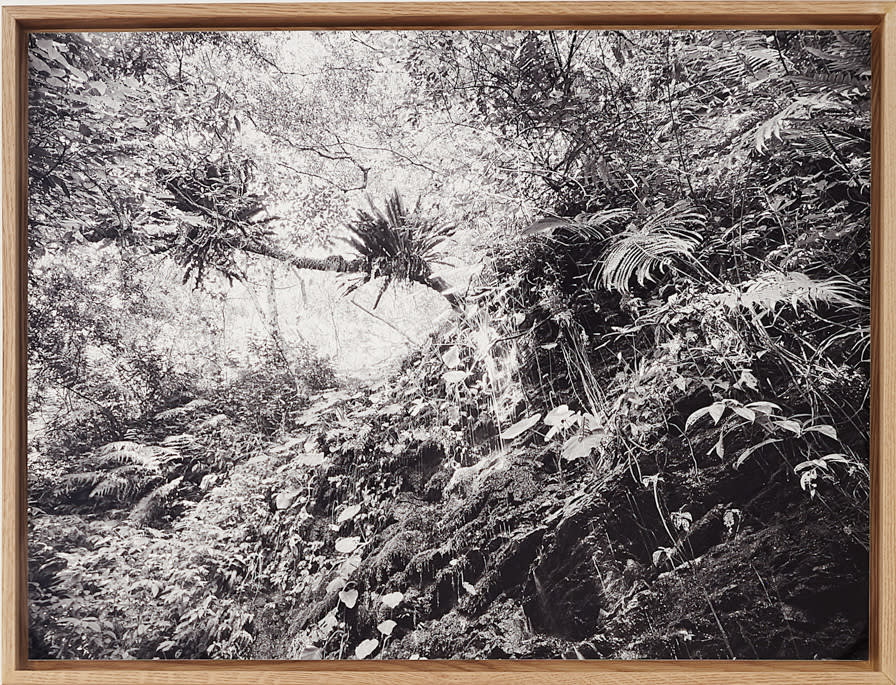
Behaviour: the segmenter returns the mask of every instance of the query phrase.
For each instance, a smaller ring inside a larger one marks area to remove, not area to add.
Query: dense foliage
[[[71,658],[837,658],[861,654],[867,618],[870,228],[870,56],[868,34],[829,32],[429,32],[408,33],[35,35],[30,43],[29,370],[30,589],[32,656]]]

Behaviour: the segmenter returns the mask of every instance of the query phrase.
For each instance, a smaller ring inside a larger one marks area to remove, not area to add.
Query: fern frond
[[[758,152],[765,152],[769,142],[772,138],[783,139],[786,133],[793,133],[796,129],[791,125],[791,121],[802,120],[810,120],[820,111],[836,111],[842,108],[841,104],[832,100],[829,94],[825,93],[821,94],[815,94],[808,96],[798,97],[779,112],[768,119],[755,131],[755,147]]]
[[[603,256],[599,279],[603,288],[627,293],[633,279],[642,287],[655,278],[655,274],[674,268],[675,262],[692,260],[696,249],[702,238],[696,229],[704,226],[704,218],[686,202],[682,201],[657,213],[637,228],[632,223],[621,233],[610,239],[611,243]]]
[[[780,272],[767,272],[748,282],[734,292],[725,295],[720,299],[729,309],[746,308],[761,317],[775,314],[782,305],[790,305],[796,313],[800,307],[816,308],[823,304],[835,307],[858,309],[868,309],[868,304],[865,300],[864,291],[851,280],[843,276],[836,276],[821,280],[816,280],[801,272],[784,273]]]
[[[806,51],[825,62],[829,69],[835,72],[864,76],[870,76],[870,44],[867,34],[860,32],[838,32],[834,43],[823,49],[811,47],[805,47]]]
[[[69,490],[82,487],[90,487],[95,485],[105,477],[102,472],[94,471],[88,472],[79,472],[67,474],[60,479],[63,486],[62,490]]]
[[[755,82],[760,81],[771,75],[778,75],[783,72],[780,55],[777,50],[771,47],[764,34],[758,32],[741,36],[735,41],[729,41],[722,52],[714,48],[694,50],[695,54],[705,53],[704,59],[712,59],[712,73],[727,81],[735,80]]]
[[[98,456],[106,459],[108,463],[121,464],[137,464],[148,470],[158,471],[162,464],[178,456],[175,450],[167,448],[127,441],[119,441],[103,445],[97,452]]]
[[[133,520],[146,523],[151,518],[153,511],[162,505],[167,498],[179,487],[183,479],[182,477],[177,477],[171,481],[160,485],[151,490],[139,500],[128,517]]]
[[[795,75],[791,78],[801,94],[815,93],[820,91],[837,93],[841,96],[854,93],[860,95],[868,91],[868,78],[854,75],[850,73],[836,72],[832,73],[822,71],[812,73]]]
[[[93,499],[122,499],[130,491],[131,483],[128,479],[118,474],[110,474],[98,483],[89,494],[89,497]]]
[[[594,212],[580,214],[570,221],[566,226],[577,235],[588,240],[603,240],[611,236],[612,226],[632,218],[635,212],[627,208],[612,208]]]

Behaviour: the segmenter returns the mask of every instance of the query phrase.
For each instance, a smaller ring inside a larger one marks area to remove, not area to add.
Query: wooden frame
[[[829,684],[834,685],[883,684],[896,682],[896,483],[896,387],[885,380],[896,376],[896,338],[886,334],[896,330],[896,150],[896,3],[849,0],[838,2],[697,2],[551,2],[150,5],[11,7],[3,8],[3,153],[3,318],[2,635],[3,684],[122,683],[278,683],[350,685],[393,683],[406,685],[436,682],[454,685],[495,684],[662,683]],[[610,28],[847,28],[872,30],[873,99],[872,298],[872,528],[869,660],[856,662],[765,661],[761,662],[476,661],[344,662],[65,662],[35,661],[27,659],[27,618],[25,413],[26,211],[26,34],[31,31],[100,30],[397,28]]]

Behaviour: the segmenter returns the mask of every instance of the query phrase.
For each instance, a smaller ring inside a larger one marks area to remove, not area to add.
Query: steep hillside
[[[327,31],[322,32],[31,35],[30,54],[28,342],[30,638],[32,658],[417,659],[832,659],[864,656],[868,618],[871,227],[870,40],[866,32],[802,31]]]

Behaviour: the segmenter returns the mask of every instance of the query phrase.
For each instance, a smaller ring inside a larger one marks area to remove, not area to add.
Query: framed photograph
[[[351,3],[5,7],[3,13],[3,683],[544,683],[890,683],[896,678],[896,550],[893,395],[884,380],[895,373],[896,231],[896,19],[889,4],[850,2]]]

